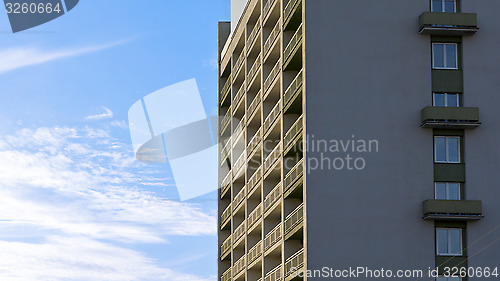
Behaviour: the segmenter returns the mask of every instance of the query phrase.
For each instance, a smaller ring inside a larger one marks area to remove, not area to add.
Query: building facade
[[[375,280],[382,269],[403,280],[479,280],[489,273],[491,280],[500,280],[494,271],[500,264],[500,189],[495,175],[500,163],[500,132],[497,128],[500,121],[500,68],[497,64],[500,59],[493,51],[500,48],[500,0],[239,0],[231,4],[244,9],[237,21],[219,23],[218,56],[219,163],[218,222],[218,280],[274,281],[279,280],[320,280],[331,277],[353,268],[365,268],[365,273],[340,277],[349,280]],[[447,267],[465,268],[469,276],[445,277]]]

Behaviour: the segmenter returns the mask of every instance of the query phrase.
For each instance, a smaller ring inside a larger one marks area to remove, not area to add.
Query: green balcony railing
[[[248,264],[250,264],[262,255],[262,241],[259,241],[256,245],[251,248],[248,253]]]
[[[246,41],[247,54],[251,53],[250,52],[250,50],[254,42],[261,30],[261,18],[259,18],[256,23],[249,36]]]
[[[221,229],[229,222],[232,214],[231,203],[223,212],[221,215],[221,226],[220,224]]]
[[[296,139],[300,138],[301,134],[303,130],[303,120],[302,116],[300,116],[284,136],[284,151],[287,152],[295,142]]]
[[[231,277],[232,277],[231,275],[232,271],[231,271],[232,269],[230,268],[224,272],[221,278],[221,281],[231,281]]]
[[[235,242],[239,239],[245,234],[246,228],[246,221],[243,221],[238,227],[233,234],[233,241]]]
[[[264,45],[263,50],[263,58],[266,58],[268,53],[276,40],[279,37],[281,29],[280,23],[279,20],[271,32]]]
[[[278,143],[271,153],[268,155],[264,162],[263,167],[264,172],[266,173],[279,158],[280,160],[281,154],[282,156],[281,143]]]
[[[233,272],[234,276],[238,275],[246,266],[246,256],[244,255],[234,264],[233,268]]]
[[[274,189],[265,197],[264,202],[264,212],[268,210],[271,206],[281,198],[281,183],[278,183]]]
[[[285,177],[284,180],[284,194],[287,194],[293,191],[293,189],[298,185],[295,183],[302,179],[302,177],[304,169],[303,164],[303,160],[300,160],[290,171]]]
[[[297,96],[301,93],[303,81],[302,74],[302,69],[297,75],[289,86],[286,90],[283,97],[284,99],[284,107],[286,111],[288,108],[293,102]]]
[[[284,232],[285,236],[291,232],[295,227],[301,224],[302,224],[304,216],[303,205],[302,203],[299,207],[298,207],[289,215],[287,217],[284,224]]]
[[[221,246],[221,260],[223,260],[230,252],[232,244],[231,245],[232,240],[230,235],[223,243]]]
[[[426,107],[422,110],[422,127],[429,127],[434,128],[438,127],[445,128],[474,128],[480,125],[479,118],[479,108],[471,107],[434,107],[430,106]]]
[[[280,223],[272,230],[265,236],[264,243],[264,249],[265,251],[272,247],[274,245],[281,240],[282,236],[282,224]]]
[[[248,73],[246,84],[247,82],[247,87],[249,87],[254,78],[260,69],[261,65],[261,54],[259,54],[256,59],[254,63]]]
[[[483,218],[482,201],[478,200],[427,200],[423,202],[424,219],[449,219],[472,220],[477,220]]]
[[[420,15],[419,19],[420,23],[420,33],[424,34],[439,35],[466,35],[475,33],[479,29],[477,25],[477,14],[473,13],[455,13],[433,12],[425,12]]]
[[[298,29],[295,33],[286,47],[284,51],[284,61],[283,61],[285,66],[287,65],[295,52],[302,43],[302,25],[300,25]]]
[[[277,103],[266,118],[263,125],[263,131],[265,135],[270,128],[271,128],[274,123],[274,122],[279,116],[281,112],[281,104],[279,100]]]
[[[248,228],[251,228],[255,222],[256,223],[262,216],[262,203],[260,203],[250,214],[248,218]]]
[[[293,268],[297,270],[301,269],[303,267],[304,263],[304,250],[302,249],[296,253],[286,260],[284,270],[285,270],[284,274],[286,279],[290,274],[291,276],[292,271],[291,269]]]

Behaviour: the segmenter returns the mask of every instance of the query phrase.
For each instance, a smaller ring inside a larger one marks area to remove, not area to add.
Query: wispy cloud
[[[21,68],[29,66],[48,62],[60,59],[77,56],[102,50],[117,46],[128,42],[129,40],[121,41],[99,45],[56,50],[48,50],[35,47],[19,47],[0,50],[0,74]]]
[[[102,108],[106,111],[104,113],[96,115],[86,116],[85,119],[88,120],[98,120],[112,118],[114,115],[112,111],[106,107],[104,107]]]

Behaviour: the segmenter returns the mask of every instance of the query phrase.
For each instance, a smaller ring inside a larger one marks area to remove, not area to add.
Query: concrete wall
[[[359,266],[367,266],[373,269],[419,269],[426,270],[435,264],[434,223],[422,220],[422,204],[424,200],[433,198],[433,144],[432,129],[421,129],[420,110],[432,104],[430,38],[419,34],[418,18],[421,12],[429,11],[429,0],[404,1],[400,0],[304,0],[305,14],[306,116],[307,134],[317,139],[336,140],[350,140],[354,134],[356,139],[379,141],[379,152],[363,153],[349,153],[351,157],[363,157],[367,162],[364,170],[350,170],[320,169],[309,172],[306,177],[308,270],[320,269],[324,266],[340,269]],[[321,157],[319,153],[308,151],[307,162]],[[346,157],[346,153],[328,153],[326,157]],[[346,280],[374,280],[372,277]],[[323,280],[319,278],[311,278],[307,280]],[[403,278],[397,280],[416,280]]]

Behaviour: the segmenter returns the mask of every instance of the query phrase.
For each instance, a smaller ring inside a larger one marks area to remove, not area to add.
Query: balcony
[[[248,263],[249,265],[256,260],[262,255],[262,241],[259,241],[256,245],[249,250],[248,255]]]
[[[238,75],[237,74],[244,62],[246,57],[244,51],[242,51],[240,55],[234,64],[231,72],[235,74],[235,79]]]
[[[471,107],[425,107],[422,111],[422,127],[431,128],[456,129],[463,129],[474,128],[478,127],[481,123],[479,121],[479,108]]]
[[[256,23],[249,36],[246,41],[246,43],[247,49],[246,47],[247,54],[249,54],[255,40],[258,36],[261,30],[261,18],[259,18]]]
[[[454,13],[432,12],[425,12],[420,15],[420,33],[423,34],[435,35],[454,36],[472,35],[478,31],[477,20],[477,14],[473,13]]]
[[[236,213],[236,210],[246,197],[246,187],[245,185],[235,197],[233,201],[232,206],[233,209]]]
[[[232,175],[231,177],[231,172],[229,172],[222,181],[221,184],[221,197],[222,199],[229,190],[230,190],[231,185],[231,181]]]
[[[250,119],[259,107],[261,103],[261,92],[259,92],[256,96],[252,102],[249,106],[248,111],[249,121]]]
[[[231,142],[229,139],[224,145],[221,150],[220,159],[220,165],[222,166],[226,163],[226,159],[229,158],[229,157],[231,153]]]
[[[248,183],[248,194],[251,194],[253,191],[258,185],[258,184],[262,178],[262,166],[260,166],[255,172],[249,180]]]
[[[263,166],[264,173],[268,172],[268,171],[272,166],[281,156],[281,143],[278,143],[271,153],[268,156],[265,160]]]
[[[284,275],[286,281],[293,279],[294,278],[291,276],[292,270],[290,269],[294,268],[295,272],[299,272],[299,270],[303,268],[304,262],[304,250],[302,249],[296,253],[286,260],[284,269],[285,269]]]
[[[280,61],[279,59],[269,74],[264,83],[264,90],[263,92],[265,95],[270,88],[273,82],[276,80],[280,73]]]
[[[265,59],[267,57],[268,53],[276,40],[279,37],[281,29],[280,23],[279,20],[271,32],[264,45],[263,52],[263,58]]]
[[[224,259],[230,252],[232,244],[231,245],[232,240],[230,235],[223,243],[221,246],[221,260],[225,260]]]
[[[221,223],[220,228],[223,229],[227,224],[230,221],[232,213],[231,207],[231,203],[223,212],[221,215]]]
[[[304,167],[303,162],[303,160],[300,160],[290,171],[285,177],[284,180],[284,196],[285,198],[292,194],[298,186],[302,185],[302,179]]]
[[[283,69],[286,69],[287,67],[294,55],[300,48],[302,44],[302,25],[300,25],[298,29],[295,33],[286,47],[284,51],[283,57],[284,57],[283,65]]]
[[[263,8],[263,19],[266,20],[267,18],[269,13],[274,5],[277,1],[278,0],[267,0]]]
[[[244,255],[234,264],[233,269],[233,274],[235,277],[245,268],[246,264],[246,256]]]
[[[232,83],[231,79],[231,75],[230,74],[222,89],[220,93],[220,104],[222,105],[225,103],[226,99],[228,96],[229,95]]]
[[[301,139],[302,135],[303,123],[303,119],[301,115],[288,131],[284,137],[284,153],[285,155],[290,151],[294,144],[295,144]]]
[[[295,100],[302,92],[302,87],[303,81],[302,74],[302,70],[301,70],[294,79],[290,85],[286,90],[284,94],[284,111],[286,112],[291,106]]]
[[[231,268],[230,268],[224,272],[221,278],[221,281],[231,281]]]
[[[262,217],[262,203],[260,203],[250,214],[248,218],[248,228],[250,229],[253,225],[255,223]]]
[[[234,115],[237,108],[237,106],[241,101],[243,98],[245,94],[245,84],[243,83],[235,96],[233,102],[234,105],[233,110],[234,111],[233,114]]]
[[[228,127],[230,123],[231,119],[231,107],[230,107],[223,118],[222,117],[220,128],[221,126],[221,128],[220,132],[223,133]]]
[[[248,73],[246,82],[248,87],[250,86],[256,75],[260,69],[261,65],[261,54],[259,54],[256,59],[254,63]]]
[[[274,245],[281,240],[282,236],[282,224],[280,223],[269,233],[266,236],[264,240],[264,251],[266,251],[272,247]]]
[[[302,0],[289,0],[289,1],[284,9],[284,13],[283,11],[284,17],[284,27],[286,27],[290,22],[292,18],[295,13],[302,13],[302,11],[298,9],[301,5]]]
[[[238,227],[233,234],[233,240],[235,243],[239,239],[244,236],[246,229],[246,223],[244,220]]]
[[[232,170],[234,170],[233,171],[235,178],[239,175],[241,171],[246,164],[246,153],[242,153],[236,161]]]
[[[280,199],[281,195],[281,183],[278,183],[274,189],[265,197],[264,202],[264,212],[268,210],[272,205]]]
[[[277,119],[281,112],[281,104],[279,100],[267,117],[264,122],[263,128],[264,134],[267,134],[267,132],[272,126],[275,120]]]
[[[252,138],[247,146],[247,152],[249,156],[260,144],[262,140],[261,128],[259,128],[259,129]]]
[[[276,268],[271,271],[265,276],[264,281],[281,281],[282,279],[281,269],[281,265],[278,265]]]
[[[478,200],[427,200],[423,202],[424,215],[424,219],[429,220],[479,220],[483,218],[482,207],[482,201]]]
[[[294,210],[286,219],[284,225],[284,230],[285,240],[289,239],[291,237],[299,230],[303,227],[304,210],[303,212],[304,207],[302,203],[301,205]]]

